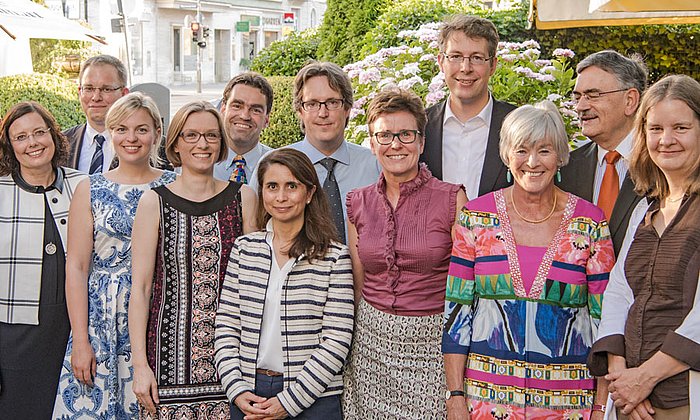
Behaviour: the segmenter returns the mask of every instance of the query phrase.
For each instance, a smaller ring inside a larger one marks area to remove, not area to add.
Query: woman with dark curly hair
[[[3,233],[0,237],[0,412],[3,418],[42,419],[51,417],[62,362],[70,329],[65,297],[65,255],[69,205],[77,185],[85,176],[76,170],[62,167],[68,155],[68,143],[52,115],[37,102],[21,102],[12,107],[4,117],[0,126],[0,229]]]

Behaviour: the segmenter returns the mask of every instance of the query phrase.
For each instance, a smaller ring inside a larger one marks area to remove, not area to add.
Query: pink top
[[[537,274],[540,262],[544,257],[548,247],[539,247],[520,245],[516,245],[516,248],[520,265],[520,269],[524,287],[528,294],[529,294]]]
[[[463,186],[444,182],[434,178],[425,165],[421,164],[416,179],[400,184],[400,195],[396,209],[392,209],[385,195],[385,181],[383,173],[376,184],[354,190],[347,194],[348,219],[356,226],[358,234],[358,255],[364,267],[365,275],[362,296],[370,305],[384,312],[405,316],[421,316],[441,313],[444,308],[446,278],[452,248],[451,231],[455,218],[457,193]]]

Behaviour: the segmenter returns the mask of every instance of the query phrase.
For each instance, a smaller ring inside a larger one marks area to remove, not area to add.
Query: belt
[[[257,370],[256,368],[256,373],[271,377],[276,377],[283,376],[283,373],[267,369],[262,369],[258,368]]]

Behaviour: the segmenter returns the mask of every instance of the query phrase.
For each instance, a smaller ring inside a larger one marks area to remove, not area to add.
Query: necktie
[[[96,144],[96,148],[94,153],[92,157],[89,169],[89,174],[101,173],[103,169],[103,163],[104,159],[103,152],[103,145],[106,139],[101,134],[97,134],[94,138]]]
[[[345,244],[345,220],[343,212],[340,190],[334,174],[334,168],[337,162],[334,158],[325,158],[320,161],[321,165],[325,167],[328,173],[322,187],[328,197],[331,210],[331,216],[335,224],[338,231],[340,241]]]
[[[619,176],[616,169],[615,164],[621,156],[617,151],[608,151],[605,156],[606,167],[599,192],[598,205],[604,212],[609,221],[619,192]]]
[[[247,177],[244,169],[246,162],[243,156],[239,154],[233,159],[233,163],[235,167],[229,179],[229,180],[245,184],[247,184]]]

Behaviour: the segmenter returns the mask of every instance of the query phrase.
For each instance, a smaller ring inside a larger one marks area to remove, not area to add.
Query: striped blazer
[[[0,177],[0,259],[0,322],[37,325],[39,321],[39,306],[42,266],[44,248],[45,196],[62,240],[64,250],[67,249],[67,220],[70,203],[77,185],[87,175],[76,170],[64,167],[59,169],[59,178],[56,183],[59,188],[48,191],[44,194],[28,192],[19,187],[11,175]]]
[[[297,259],[283,284],[280,314],[284,368],[284,390],[276,396],[290,416],[297,416],[321,397],[342,393],[342,369],[350,348],[353,330],[354,312],[353,282],[350,256],[346,246],[334,242],[323,259],[311,261],[302,256]],[[271,248],[266,241],[267,232],[261,231],[237,238],[232,250],[221,294],[215,329],[215,354],[216,366],[229,400],[233,402],[238,395],[254,389],[259,344],[266,292],[273,255]]]

